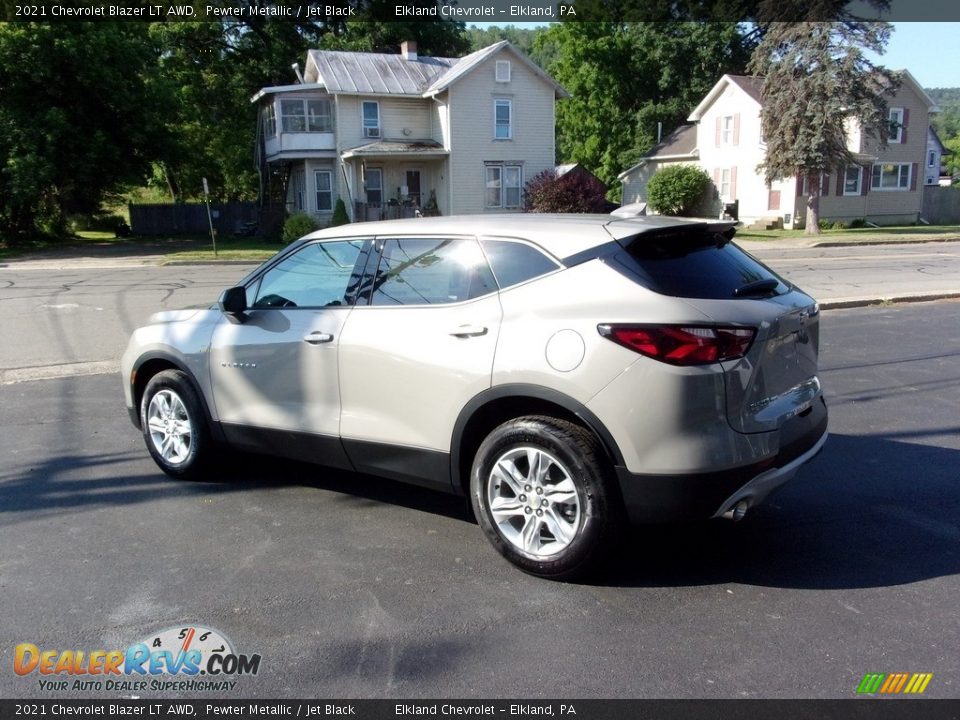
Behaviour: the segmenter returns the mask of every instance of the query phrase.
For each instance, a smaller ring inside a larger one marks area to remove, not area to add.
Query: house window
[[[310,100],[306,101],[307,115],[307,129],[311,132],[332,132],[333,130],[331,107],[330,101],[325,99],[319,100]]]
[[[381,168],[367,168],[365,174],[367,203],[372,204],[379,205],[383,203],[383,173]]]
[[[363,133],[365,137],[380,137],[381,133],[380,126],[379,103],[376,101],[364,101],[362,104],[362,115]]]
[[[511,79],[511,65],[510,61],[496,61],[495,72],[495,81],[501,83],[508,83]]]
[[[332,211],[333,204],[332,171],[324,170],[319,171],[315,171],[316,193],[316,206],[318,211]]]
[[[293,172],[291,179],[291,187],[290,198],[293,204],[294,211],[300,211],[304,210],[304,198],[305,172],[302,168]]]
[[[730,169],[721,169],[720,176],[719,191],[721,198],[728,199],[730,198]]]
[[[522,169],[521,165],[497,164],[492,164],[485,167],[485,207],[489,209],[501,208],[510,209],[517,209],[521,207],[522,192]]]
[[[332,117],[329,100],[325,99],[315,100],[293,99],[284,99],[280,101],[281,115],[281,127],[284,132],[332,132]]]
[[[496,99],[494,102],[494,115],[495,121],[494,138],[499,140],[512,138],[512,101],[507,99]]]
[[[848,196],[861,195],[862,168],[857,165],[849,165],[845,167],[843,190],[843,195]]]
[[[264,135],[267,138],[272,138],[276,136],[277,127],[276,122],[276,111],[273,102],[263,107]]]
[[[935,168],[936,160],[936,151],[929,151],[928,156],[928,162],[927,164],[928,168]]]
[[[889,143],[902,143],[904,110],[901,108],[890,108],[889,113]]]
[[[872,172],[871,189],[881,191],[909,190],[911,180],[911,163],[886,163],[884,164],[874,164]]]
[[[731,145],[733,142],[734,128],[734,117],[732,116],[725,116],[722,118],[721,131],[722,144],[727,145]]]

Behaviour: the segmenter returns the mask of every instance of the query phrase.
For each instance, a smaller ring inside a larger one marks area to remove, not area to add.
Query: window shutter
[[[730,168],[730,200],[737,200],[737,167],[735,166]]]
[[[803,174],[798,172],[796,178],[796,194],[798,197],[803,195]]]
[[[715,123],[715,146],[720,148],[721,142],[721,118],[718,116]]]
[[[840,170],[838,171],[836,187],[836,196],[843,196],[845,187],[846,165]]]
[[[740,113],[735,113],[733,120],[733,145],[735,146],[739,145],[740,131]]]
[[[829,196],[829,175],[825,173],[821,174],[820,191],[821,196]]]
[[[720,186],[720,172],[721,172],[719,168],[714,168],[713,173],[713,182],[719,192]]]
[[[872,164],[868,164],[863,167],[863,173],[861,179],[861,195],[866,196],[869,191],[869,187],[872,180]]]
[[[901,144],[905,144],[907,141],[907,131],[909,120],[909,116],[910,112],[909,108],[904,108],[903,113],[902,125],[901,140],[900,139]]]
[[[910,191],[915,191],[917,188],[918,162],[917,164],[916,162],[911,164],[911,172]]]

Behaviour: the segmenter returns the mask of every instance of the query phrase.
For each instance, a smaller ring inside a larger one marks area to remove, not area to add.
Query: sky
[[[884,56],[870,58],[891,69],[907,69],[924,88],[960,87],[960,22],[901,22],[893,24],[894,28]],[[518,27],[529,28],[537,27],[538,23],[511,23]],[[510,23],[476,23],[480,28],[492,25],[505,25]]]

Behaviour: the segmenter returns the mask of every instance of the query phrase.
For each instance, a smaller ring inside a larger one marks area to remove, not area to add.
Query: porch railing
[[[412,203],[372,203],[356,201],[354,205],[355,213],[355,220],[359,222],[392,219],[412,218],[418,215],[419,207]]]

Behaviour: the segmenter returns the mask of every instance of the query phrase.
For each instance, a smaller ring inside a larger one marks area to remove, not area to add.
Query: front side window
[[[928,156],[928,162],[927,164],[928,168],[934,168],[936,161],[936,151],[929,151]]]
[[[331,211],[333,208],[333,198],[332,175],[331,171],[324,170],[315,172],[316,192],[316,206],[318,211]]]
[[[304,101],[297,99],[285,99],[280,101],[282,128],[283,132],[306,132],[306,113]]]
[[[253,308],[300,308],[335,307],[347,304],[347,290],[350,279],[364,244],[362,239],[353,240],[331,241],[309,244],[280,262],[262,275]]]
[[[904,112],[902,108],[891,108],[889,111],[889,143],[902,143],[902,138],[903,122]]]
[[[332,119],[331,104],[329,100],[325,99],[311,100],[306,101],[307,130],[311,132],[332,132],[333,128]]]
[[[881,191],[909,190],[911,181],[911,165],[907,163],[896,164],[891,163],[875,164],[872,171],[871,182],[871,189]]]
[[[722,169],[720,173],[720,180],[719,191],[720,197],[725,199],[730,197],[730,169]]]
[[[364,135],[366,137],[380,137],[380,126],[379,103],[375,101],[364,101],[362,104],[362,120]]]
[[[485,207],[490,208],[497,208],[502,207],[502,166],[487,166],[485,169]]]
[[[422,238],[388,239],[384,244],[378,269],[374,279],[370,303],[376,306],[399,305],[431,305],[461,302],[485,295],[496,290],[494,278],[476,239]]]
[[[498,99],[494,101],[495,126],[494,133],[494,138],[500,140],[512,139],[512,101],[505,99]]]
[[[862,167],[855,165],[849,165],[845,168],[843,191],[843,195],[861,195],[861,185]]]

